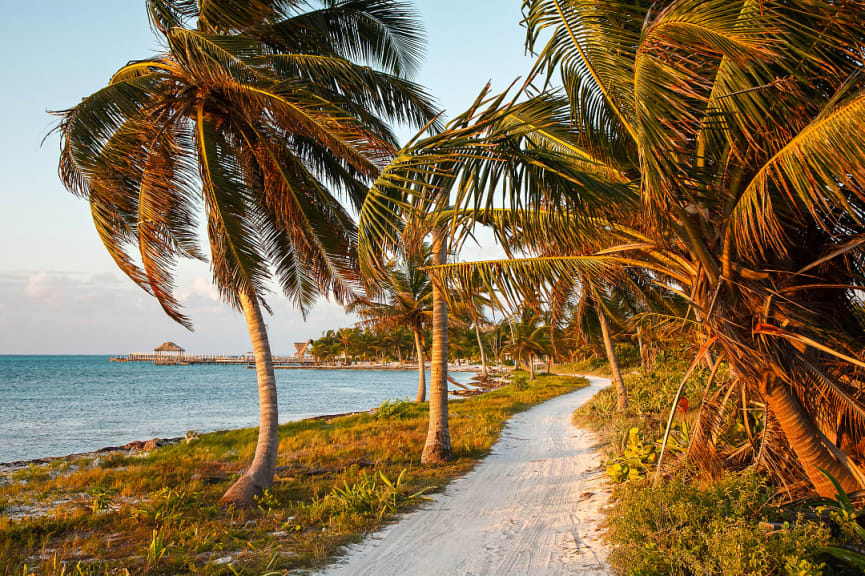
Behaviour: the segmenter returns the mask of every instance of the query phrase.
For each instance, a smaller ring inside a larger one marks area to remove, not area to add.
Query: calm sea
[[[64,455],[156,437],[181,437],[188,429],[203,432],[257,425],[257,394],[255,372],[242,366],[154,366],[148,363],[111,363],[108,356],[0,356],[0,462]],[[276,370],[280,423],[312,416],[370,409],[390,398],[415,397],[418,373],[412,371],[364,370]],[[464,382],[468,374],[453,374],[456,380]]]

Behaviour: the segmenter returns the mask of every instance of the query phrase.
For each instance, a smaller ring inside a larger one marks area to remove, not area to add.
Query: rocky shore
[[[130,442],[121,446],[111,446],[98,449],[93,451],[70,454],[65,456],[39,458],[28,460],[22,460],[0,463],[0,475],[12,472],[35,465],[42,465],[57,461],[72,461],[83,458],[94,458],[119,453],[130,455],[149,452],[160,447],[191,440],[194,436],[187,434],[187,436],[171,438],[155,438],[145,441],[139,440]]]

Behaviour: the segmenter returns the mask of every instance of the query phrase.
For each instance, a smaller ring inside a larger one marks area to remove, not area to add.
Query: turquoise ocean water
[[[188,429],[203,432],[257,425],[257,396],[255,372],[242,366],[154,366],[148,363],[111,363],[108,356],[0,356],[0,462],[64,455],[156,437],[181,437]],[[362,370],[276,370],[280,423],[312,416],[371,409],[389,398],[415,397],[418,375],[415,371]],[[468,374],[453,374],[457,381],[465,381]]]

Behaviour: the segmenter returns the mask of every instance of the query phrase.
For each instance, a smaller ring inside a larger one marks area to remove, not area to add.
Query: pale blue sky
[[[130,60],[147,57],[157,48],[148,26],[142,0],[87,0],[83,2],[52,0],[30,4],[20,3],[3,8],[6,18],[0,25],[0,53],[4,59],[0,81],[0,246],[0,353],[118,353],[147,350],[170,338],[193,352],[244,352],[250,347],[242,318],[216,300],[207,265],[183,265],[179,275],[179,290],[197,330],[191,334],[165,317],[156,303],[119,273],[94,233],[86,203],[65,192],[56,175],[58,144],[55,136],[40,144],[54,121],[45,111],[67,107],[104,85],[115,70]],[[519,25],[521,0],[415,0],[427,30],[429,51],[418,81],[425,85],[445,109],[457,114],[471,102],[489,79],[498,90],[528,71],[532,60],[524,55],[524,31]],[[292,350],[291,342],[319,336],[322,330],[350,323],[337,306],[323,302],[314,308],[306,323],[279,294],[268,299],[276,314],[268,320],[272,344],[277,353]]]

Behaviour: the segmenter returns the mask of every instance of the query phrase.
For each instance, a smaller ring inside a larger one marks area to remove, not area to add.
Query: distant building
[[[313,343],[312,339],[305,342],[293,343],[296,350],[296,357],[304,359],[308,359],[312,358],[311,351],[311,347]]]
[[[158,347],[154,349],[158,356],[162,356],[163,354],[170,355],[174,354],[178,356],[182,356],[185,350],[173,342],[167,341]]]

